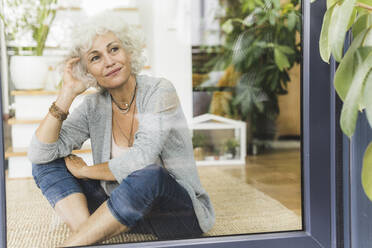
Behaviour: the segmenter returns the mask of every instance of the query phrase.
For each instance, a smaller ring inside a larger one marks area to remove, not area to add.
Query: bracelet
[[[61,121],[64,121],[67,117],[69,113],[69,112],[66,113],[57,106],[56,105],[54,101],[53,103],[49,109],[49,113],[57,119]]]

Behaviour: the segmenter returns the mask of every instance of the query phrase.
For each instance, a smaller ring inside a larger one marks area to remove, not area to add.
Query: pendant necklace
[[[128,147],[131,147],[133,144],[132,138],[134,122],[134,117],[136,109],[136,106],[134,106],[134,110],[132,115],[131,126],[130,130],[129,137],[126,135],[125,134],[120,125],[117,119],[115,118],[113,118],[115,121],[119,129],[120,134],[126,139],[128,143]]]
[[[124,114],[128,113],[135,98],[136,94],[137,87],[137,83],[136,81],[134,92],[131,100],[129,104],[128,103],[124,103],[125,108],[120,107],[119,105],[114,99],[110,93],[110,95],[112,100],[119,110],[120,113]]]

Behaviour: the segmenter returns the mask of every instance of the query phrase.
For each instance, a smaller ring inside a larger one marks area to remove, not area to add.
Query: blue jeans
[[[53,208],[58,201],[73,193],[82,193],[86,196],[90,213],[93,213],[106,199],[109,210],[118,221],[132,230],[131,232],[150,233],[161,239],[188,238],[201,236],[202,232],[199,226],[193,207],[192,202],[186,190],[174,180],[165,168],[154,164],[133,172],[116,188],[114,189],[109,197],[105,192],[101,186],[99,180],[83,179],[77,179],[67,170],[64,159],[58,159],[50,163],[40,165],[32,164],[32,172],[36,183]]]

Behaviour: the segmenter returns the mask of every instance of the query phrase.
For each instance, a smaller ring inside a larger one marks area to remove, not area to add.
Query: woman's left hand
[[[86,178],[83,174],[84,168],[88,166],[87,165],[82,158],[79,157],[73,154],[70,155],[64,158],[66,165],[67,168],[71,174],[77,178],[81,179]]]

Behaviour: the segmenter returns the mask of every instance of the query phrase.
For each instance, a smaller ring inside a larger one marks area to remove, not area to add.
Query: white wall
[[[140,17],[145,33],[150,63],[152,67],[152,72],[154,76],[164,77],[170,80],[174,85],[180,98],[182,107],[189,123],[191,123],[192,117],[192,79],[191,48],[191,4],[190,0],[138,0],[138,6],[140,10]]]
[[[211,45],[221,45],[220,30],[220,26],[219,21],[216,17],[222,14],[221,12],[222,10],[219,5],[219,0],[191,0],[191,6],[192,24],[191,28],[192,32],[192,46]]]
[[[204,23],[202,19],[202,12],[201,14],[202,9],[201,4],[202,0],[191,0],[191,33],[192,45],[194,46],[198,46],[202,44],[202,34],[204,29],[203,24],[204,26]]]

